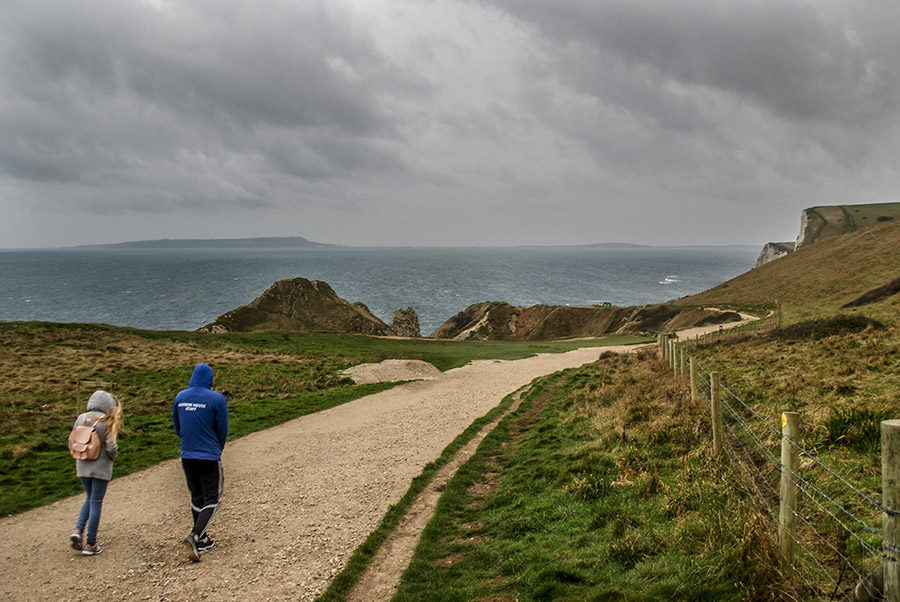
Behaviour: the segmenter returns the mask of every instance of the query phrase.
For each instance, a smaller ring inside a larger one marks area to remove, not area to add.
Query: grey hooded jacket
[[[117,442],[106,437],[107,421],[103,420],[96,423],[96,431],[101,443],[100,456],[94,460],[76,460],[76,473],[79,478],[88,477],[111,480],[112,476],[113,464],[118,452]],[[84,425],[87,419],[96,421],[115,408],[116,402],[110,394],[104,391],[96,391],[89,400],[87,406],[87,412],[79,415],[74,426]]]

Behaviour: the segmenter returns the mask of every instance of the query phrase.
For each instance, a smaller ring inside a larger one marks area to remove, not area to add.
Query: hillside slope
[[[783,319],[789,322],[843,313],[860,313],[889,322],[896,322],[900,308],[900,295],[881,296],[877,301],[853,308],[842,307],[868,292],[888,285],[900,275],[900,222],[890,221],[883,225],[864,229],[823,240],[759,267],[702,293],[680,299],[678,305],[700,306],[719,305],[774,309],[777,303],[781,305]]]
[[[800,249],[825,239],[867,228],[891,221],[900,220],[900,203],[879,203],[873,204],[821,206],[805,209],[801,219],[801,231],[796,243],[796,250]]]
[[[538,305],[527,308],[502,302],[486,302],[473,305],[449,319],[429,337],[437,339],[508,341],[535,341],[604,336],[611,334],[636,334],[739,321],[741,317],[738,313],[699,308],[682,309],[663,304],[643,307],[562,306]]]

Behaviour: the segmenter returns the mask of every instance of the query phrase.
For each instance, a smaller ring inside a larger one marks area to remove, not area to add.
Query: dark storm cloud
[[[3,92],[1,126],[5,143],[0,155],[0,174],[34,182],[66,182],[118,193],[113,201],[95,203],[103,210],[131,202],[148,210],[221,201],[234,204],[296,202],[295,190],[262,184],[262,176],[276,174],[278,178],[315,179],[368,170],[403,169],[377,141],[396,138],[395,129],[381,99],[401,89],[419,91],[420,83],[394,71],[381,57],[370,36],[340,5],[332,3],[230,2],[211,1],[143,3],[118,1],[30,1],[5,3],[0,28],[0,84]]]
[[[547,244],[617,240],[658,244],[725,244],[794,236],[800,210],[817,204],[898,201],[900,128],[899,3],[868,0],[203,0],[6,0],[0,20],[0,245],[78,244],[80,231],[104,228],[122,238],[195,236],[194,223],[213,225],[220,236],[299,235],[347,244]],[[45,216],[60,215],[53,230]]]
[[[770,0],[751,1],[585,0],[488,0],[480,2],[514,15],[543,39],[545,46],[538,59],[522,66],[540,85],[531,86],[523,104],[575,140],[582,140],[608,172],[655,183],[659,191],[703,196],[712,199],[746,201],[806,194],[805,204],[857,201],[845,195],[855,188],[872,201],[871,185],[896,193],[897,170],[892,157],[899,130],[897,117],[900,106],[900,77],[894,57],[900,56],[900,38],[895,32],[900,20],[900,4],[877,2]],[[579,101],[565,99],[565,89]]]
[[[538,0],[488,0],[493,4],[524,19],[561,45],[583,44],[596,49],[601,60],[621,63],[624,70],[642,70],[645,77],[713,88],[765,106],[774,113],[791,119],[836,121],[845,123],[880,122],[896,109],[900,82],[893,58],[900,53],[900,39],[895,32],[900,18],[900,4],[879,2],[801,2],[793,0],[730,1],[686,0],[682,1],[570,0],[549,3]],[[590,78],[572,78],[596,93]]]

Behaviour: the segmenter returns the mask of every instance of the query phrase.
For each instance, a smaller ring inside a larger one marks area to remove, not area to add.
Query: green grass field
[[[178,456],[178,443],[170,424],[171,403],[176,393],[187,386],[193,366],[200,361],[211,364],[216,372],[214,387],[228,397],[231,416],[231,438],[241,436],[387,388],[388,384],[356,386],[340,372],[349,366],[396,357],[427,360],[442,370],[461,366],[474,359],[516,359],[540,353],[566,351],[580,346],[618,344],[648,340],[637,337],[615,337],[589,342],[519,343],[470,343],[422,340],[397,340],[348,335],[292,333],[213,334],[144,331],[102,325],[33,323],[0,323],[0,366],[6,378],[0,396],[0,421],[9,427],[0,439],[0,514],[17,513],[79,492],[80,486],[66,448],[67,437],[76,416],[83,411],[93,388],[79,385],[80,381],[100,379],[112,383],[107,389],[121,400],[127,418],[120,434],[121,457],[116,461],[115,476],[121,476]]]

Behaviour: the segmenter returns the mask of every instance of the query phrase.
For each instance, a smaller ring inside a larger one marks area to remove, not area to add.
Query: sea
[[[473,303],[502,301],[526,307],[539,304],[580,306],[610,303],[619,307],[661,303],[707,290],[753,268],[760,249],[748,247],[665,247],[365,248],[337,248],[297,249],[159,249],[87,248],[0,251],[0,320],[101,323],[154,330],[194,330],[215,320],[217,316],[251,302],[277,280],[299,277],[327,282],[345,300],[364,303],[378,317],[389,323],[395,310],[412,306],[418,315],[424,336]]]

